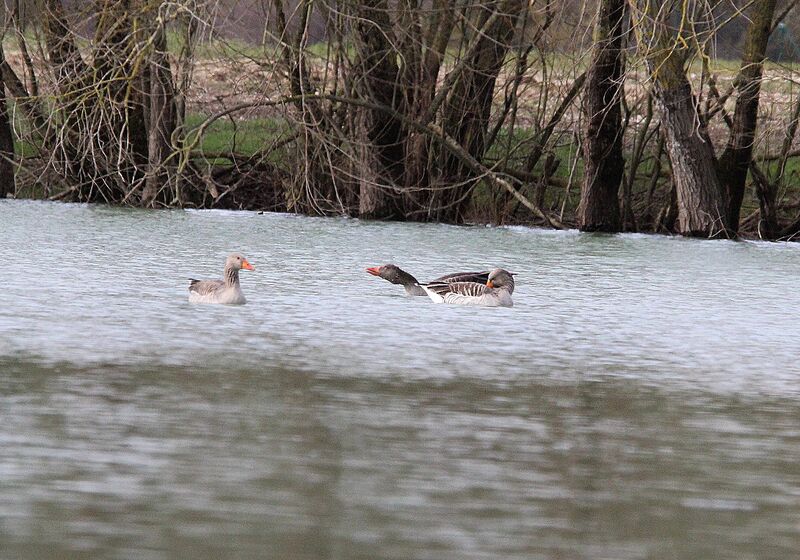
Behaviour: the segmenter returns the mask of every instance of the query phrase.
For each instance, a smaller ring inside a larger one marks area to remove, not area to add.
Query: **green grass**
[[[533,130],[517,126],[511,138],[507,129],[501,129],[495,142],[488,151],[486,157],[487,161],[496,161],[506,156],[506,150],[509,146],[515,153],[509,155],[509,164],[512,168],[521,169],[525,166],[525,160],[528,156],[533,145],[536,134]],[[570,163],[575,157],[576,146],[565,142],[547,151],[552,151],[560,163],[553,176],[566,179],[570,173]],[[535,166],[533,171],[538,175],[542,172],[547,153],[545,152]],[[582,162],[579,161],[575,171],[578,177],[582,172]]]
[[[217,120],[207,128],[197,149],[210,154],[215,154],[233,152],[246,155],[251,155],[267,147],[287,132],[289,126],[281,119],[260,118],[242,121],[226,119]],[[205,120],[205,116],[200,114],[192,114],[187,117],[187,130],[191,131],[198,126]]]
[[[38,148],[33,144],[27,141],[23,140],[14,140],[14,146],[15,154],[19,157],[25,158],[34,156],[38,154]]]
[[[798,178],[800,178],[800,157],[788,157],[784,173],[784,177],[788,178],[793,177],[793,182],[797,183]],[[756,156],[756,162],[760,164],[761,169],[770,179],[776,176],[779,170],[779,161],[759,162]],[[792,190],[800,190],[800,184],[796,184]],[[793,187],[790,183],[789,188]]]
[[[270,46],[265,47],[261,45],[237,39],[224,39],[216,39],[201,41],[195,45],[195,54],[198,59],[210,59],[223,57],[228,58],[236,58],[241,57],[259,59],[263,59],[266,52],[273,53],[275,48]],[[168,51],[176,55],[180,53],[185,42],[184,34],[172,30],[167,32],[167,41]]]

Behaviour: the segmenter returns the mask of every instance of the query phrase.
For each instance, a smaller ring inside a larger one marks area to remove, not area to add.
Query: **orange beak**
[[[366,269],[368,273],[374,276],[380,276],[380,271],[381,267],[370,267]]]
[[[242,264],[242,268],[246,270],[251,270],[249,271],[255,270],[254,266],[251,264],[245,259],[243,259]]]
[[[486,285],[488,286],[486,287],[493,288],[494,286],[493,282],[492,280],[488,280]]]

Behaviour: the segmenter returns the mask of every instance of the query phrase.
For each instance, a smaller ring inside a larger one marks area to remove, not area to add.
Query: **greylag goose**
[[[224,280],[200,280],[190,279],[189,294],[189,303],[198,303],[237,304],[245,304],[246,300],[240,286],[239,275],[239,269],[254,270],[254,266],[249,263],[245,257],[238,253],[232,253],[227,257],[224,272]]]
[[[449,282],[434,282],[420,285],[435,303],[444,303],[475,306],[506,307],[513,307],[511,296],[514,290],[514,282],[513,275],[505,270],[500,268],[492,270],[486,283],[465,281]]]
[[[380,277],[394,284],[398,284],[403,285],[407,294],[411,296],[425,296],[429,294],[422,288],[415,277],[393,264],[387,264],[380,266],[367,268],[366,271],[371,275]],[[482,272],[462,272],[449,274],[438,278],[432,281],[432,283],[474,282],[484,284],[488,281],[489,273],[487,270]]]

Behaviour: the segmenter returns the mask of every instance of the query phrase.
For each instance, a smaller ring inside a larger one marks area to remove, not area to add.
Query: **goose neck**
[[[225,283],[227,287],[235,286],[239,285],[239,270],[231,266],[225,267]]]
[[[399,270],[398,275],[398,283],[399,283],[407,288],[411,286],[419,284],[416,278],[410,274],[402,270]]]

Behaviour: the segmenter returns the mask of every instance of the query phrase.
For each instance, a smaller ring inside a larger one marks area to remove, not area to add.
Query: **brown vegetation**
[[[20,18],[21,3],[5,17],[6,62],[0,57],[0,93],[5,89],[15,119],[5,127],[0,94],[0,188],[19,194],[35,193],[55,199],[147,206],[216,206],[420,221],[524,223],[602,231],[662,231],[698,236],[754,235],[769,239],[792,238],[800,229],[797,73],[791,64],[763,66],[771,37],[799,2],[767,0],[741,2],[742,12],[721,9],[716,2],[601,0],[590,2],[496,0],[468,3],[452,0],[411,1],[253,2],[247,29],[261,29],[260,41],[248,42],[225,39],[234,27],[226,3],[200,0],[97,0],[81,5],[45,0],[37,17]],[[735,24],[745,33],[740,65],[715,59],[714,44]],[[13,160],[17,186],[3,178]],[[16,154],[2,140],[14,131]]]

